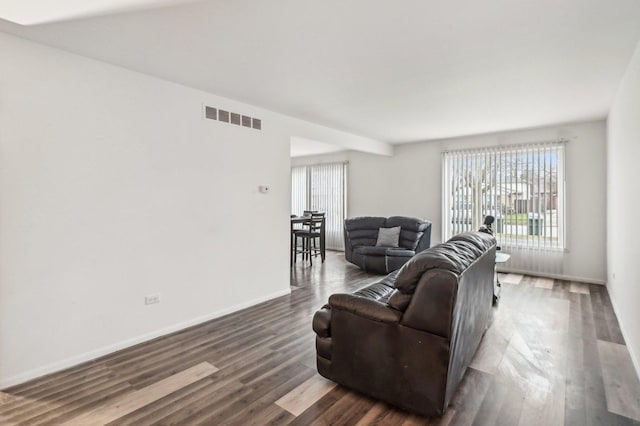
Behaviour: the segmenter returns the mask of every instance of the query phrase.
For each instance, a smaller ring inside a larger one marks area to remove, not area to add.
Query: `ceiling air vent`
[[[205,106],[205,118],[231,124],[254,129],[261,130],[261,119],[248,116],[237,113],[215,108],[209,106]]]

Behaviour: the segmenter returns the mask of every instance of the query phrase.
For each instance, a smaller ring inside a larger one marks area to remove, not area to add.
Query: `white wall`
[[[393,157],[386,157],[356,152],[340,153],[324,156],[314,156],[292,159],[292,164],[308,164],[324,161],[349,161],[348,213],[349,217],[371,215],[405,215],[421,217],[433,221],[432,243],[441,242],[441,187],[441,152],[449,149],[522,143],[564,138],[569,140],[566,151],[567,251],[563,257],[560,276],[604,284],[606,274],[605,247],[605,147],[606,127],[604,121],[595,121],[459,138],[395,146]]]
[[[109,65],[70,54],[0,33],[0,300],[0,388],[93,358],[98,355],[289,292],[289,238],[290,174],[289,141],[293,135],[360,146],[364,139]],[[262,131],[202,119],[203,103],[263,119]],[[144,295],[161,293],[161,304],[144,306]],[[258,185],[269,185],[273,190],[267,195],[258,192]],[[256,219],[268,225],[257,227]],[[385,143],[376,147],[385,152]]]
[[[638,242],[638,220],[640,209],[640,193],[638,189],[640,174],[640,80],[640,44],[639,44],[623,79],[615,99],[607,121],[608,138],[607,147],[607,235],[608,289],[630,353],[634,361],[638,374],[640,374],[640,311],[637,306],[640,301],[640,282],[637,262],[640,258],[640,246]]]

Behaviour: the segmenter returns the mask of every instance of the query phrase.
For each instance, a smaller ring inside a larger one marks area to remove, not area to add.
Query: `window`
[[[478,229],[487,214],[495,217],[493,229],[502,246],[546,250],[559,250],[565,248],[564,229],[564,141],[522,145],[443,152],[443,241],[460,232]]]
[[[291,167],[292,191],[291,202],[292,214],[302,215],[305,210],[316,210],[325,213],[326,248],[331,249],[344,250],[343,223],[346,216],[346,182],[347,164],[342,162],[307,166]]]

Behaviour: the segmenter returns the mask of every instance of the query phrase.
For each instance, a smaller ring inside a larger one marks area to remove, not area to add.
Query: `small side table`
[[[494,289],[493,304],[496,305],[499,301],[501,290],[501,284],[498,278],[497,269],[494,268]],[[495,261],[496,265],[500,263],[506,263],[510,258],[510,254],[501,252],[497,252]]]

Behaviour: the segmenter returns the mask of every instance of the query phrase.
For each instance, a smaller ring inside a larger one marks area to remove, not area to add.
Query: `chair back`
[[[308,216],[307,220],[305,220],[303,224],[305,232],[314,233],[320,233],[324,225],[325,217],[325,212],[313,212]]]

